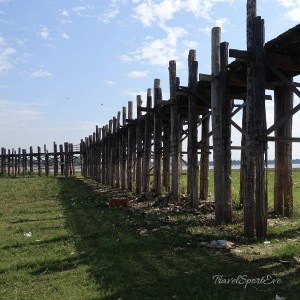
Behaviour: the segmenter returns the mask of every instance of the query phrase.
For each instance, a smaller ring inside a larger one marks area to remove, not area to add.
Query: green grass
[[[36,177],[32,178],[0,178],[0,236],[1,240],[0,253],[0,299],[106,299],[159,299],[275,299],[276,295],[284,296],[288,299],[297,299],[300,292],[300,277],[292,258],[299,255],[300,243],[299,237],[300,222],[298,218],[275,220],[269,230],[270,245],[266,245],[260,240],[247,240],[243,238],[241,218],[238,214],[234,223],[227,226],[216,226],[203,216],[154,209],[146,205],[141,208],[108,208],[105,202],[117,192],[98,185],[91,181],[73,178]],[[224,279],[236,279],[239,275],[249,279],[254,279],[269,275],[282,281],[278,284],[249,284],[245,289],[245,284],[215,284],[213,276],[220,275]],[[202,245],[203,242],[209,242],[214,239],[227,239],[234,242],[238,247],[233,251],[211,249]],[[141,230],[148,230],[149,236],[145,237],[140,234]],[[30,238],[23,235],[29,232],[33,233]]]
[[[300,169],[293,169],[293,187],[294,207],[294,211],[297,216],[300,216]],[[232,169],[232,198],[233,204],[238,204],[240,200],[240,171],[236,169]],[[272,211],[274,208],[274,169],[269,169],[267,173],[268,191],[268,195],[269,211]],[[213,198],[214,190],[213,170],[209,170],[209,193],[212,199]],[[187,191],[187,176],[183,175],[181,178],[181,186],[185,194]]]

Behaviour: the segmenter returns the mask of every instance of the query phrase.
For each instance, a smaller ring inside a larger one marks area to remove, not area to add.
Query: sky
[[[26,148],[47,145],[50,151],[54,141],[60,144],[67,142],[77,144],[95,131],[95,126],[103,127],[130,101],[136,102],[136,95],[141,95],[145,105],[147,89],[153,87],[154,78],[160,78],[164,101],[169,99],[168,70],[168,62],[175,59],[177,63],[177,74],[180,78],[181,85],[187,85],[187,59],[189,49],[196,49],[200,73],[211,74],[211,27],[218,26],[222,28],[222,41],[227,41],[230,48],[246,50],[246,0],[51,0],[0,0],[0,147],[11,148]],[[272,39],[300,22],[300,0],[257,0],[258,13],[265,21],[266,42]],[[267,106],[268,127],[273,124],[273,101],[268,101]],[[293,136],[300,137],[300,117],[295,114]],[[240,134],[233,129],[233,145],[239,145]],[[300,148],[294,143],[293,158],[300,158]],[[274,158],[274,148],[270,142],[269,158]],[[233,150],[233,159],[239,159],[239,152]],[[241,115],[235,117],[237,123],[241,124]]]

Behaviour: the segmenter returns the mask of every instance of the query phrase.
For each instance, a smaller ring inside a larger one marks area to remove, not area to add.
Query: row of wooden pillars
[[[36,153],[31,145],[29,153],[24,149],[18,148],[18,150],[1,148],[0,163],[1,168],[0,175],[17,176],[33,175],[36,174],[40,176],[44,174],[44,175],[48,176],[52,173],[54,176],[63,175],[67,177],[75,174],[74,155],[80,155],[79,151],[75,149],[72,143],[65,143],[58,146],[54,141],[53,146],[53,152],[49,152],[45,144],[42,150],[38,145]]]
[[[208,199],[208,175],[209,151],[213,149],[215,214],[217,224],[232,222],[231,151],[235,149],[241,149],[240,195],[244,210],[244,227],[245,235],[251,237],[255,236],[264,237],[267,231],[267,212],[268,207],[266,169],[268,141],[275,141],[275,183],[274,190],[275,200],[274,204],[275,212],[289,217],[292,213],[292,122],[293,96],[290,86],[285,82],[273,85],[275,113],[275,124],[267,130],[265,103],[266,99],[265,70],[269,66],[265,63],[264,36],[264,21],[256,15],[256,0],[247,0],[247,50],[243,58],[246,62],[245,81],[236,85],[244,88],[238,92],[232,93],[232,74],[227,60],[230,54],[228,42],[221,42],[221,28],[212,28],[212,75],[200,74],[198,80],[198,67],[195,50],[190,50],[188,61],[189,76],[187,87],[180,86],[180,81],[176,74],[176,61],[169,61],[169,74],[170,100],[162,100],[162,93],[159,79],[154,80],[153,97],[153,108],[150,88],[147,93],[146,106],[142,107],[141,96],[137,96],[137,119],[132,118],[133,103],[129,101],[127,117],[127,108],[123,107],[123,122],[121,126],[121,112],[100,130],[97,126],[95,133],[81,141],[81,149],[83,157],[83,175],[92,177],[100,182],[139,193],[151,190],[159,194],[164,190],[173,192],[175,202],[180,201],[182,164],[182,155],[187,153],[188,167],[188,193],[191,206],[197,208],[200,199]],[[242,133],[241,146],[231,146],[231,129],[232,125]],[[240,127],[231,118],[243,110],[243,123]],[[187,152],[182,151],[182,141],[187,137]],[[234,99],[244,100],[242,105],[234,106]],[[204,82],[209,82],[209,96],[205,95],[206,91]],[[275,138],[267,136],[275,130]],[[199,128],[201,124],[201,138],[199,142]],[[213,147],[208,142],[212,135]],[[199,153],[200,155],[200,175],[199,172]],[[292,77],[287,79],[292,83]],[[188,128],[183,128],[184,123]],[[210,120],[212,128],[210,132]]]

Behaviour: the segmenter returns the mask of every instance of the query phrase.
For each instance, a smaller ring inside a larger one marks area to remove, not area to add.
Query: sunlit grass
[[[105,203],[116,192],[95,185],[92,180],[83,181],[75,178],[34,177],[36,178],[0,178],[0,240],[0,299],[119,299],[203,299],[275,299],[276,294],[292,299],[297,299],[299,292],[299,277],[292,261],[293,257],[299,253],[298,234],[300,225],[298,220],[280,220],[269,228],[269,237],[271,244],[266,248],[261,240],[245,240],[242,235],[241,216],[237,216],[235,222],[230,225],[218,226],[201,215],[171,212],[167,210],[157,211],[148,206],[145,210],[134,210],[130,208],[108,208]],[[259,278],[266,275],[279,276],[284,284],[273,286],[250,285],[246,288],[235,284],[227,285],[215,284],[212,278],[219,273],[225,278],[236,278],[243,273],[250,278]],[[244,252],[238,253],[204,247],[201,242],[209,242],[214,239],[227,239],[234,242]],[[274,261],[283,258],[292,262],[287,265],[274,265]],[[148,229],[149,237],[144,237],[139,234],[141,229]],[[30,232],[30,238],[23,235]],[[254,253],[258,251],[262,253],[258,256]]]

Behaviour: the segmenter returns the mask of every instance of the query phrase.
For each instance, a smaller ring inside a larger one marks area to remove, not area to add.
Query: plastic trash
[[[270,244],[271,242],[266,240],[265,239],[264,244]]]
[[[231,242],[226,240],[213,240],[209,245],[208,243],[208,247],[212,248],[225,249],[229,249],[233,247],[234,245],[235,244]]]
[[[30,232],[24,233],[24,236],[27,237],[31,237],[32,235],[32,233]]]

